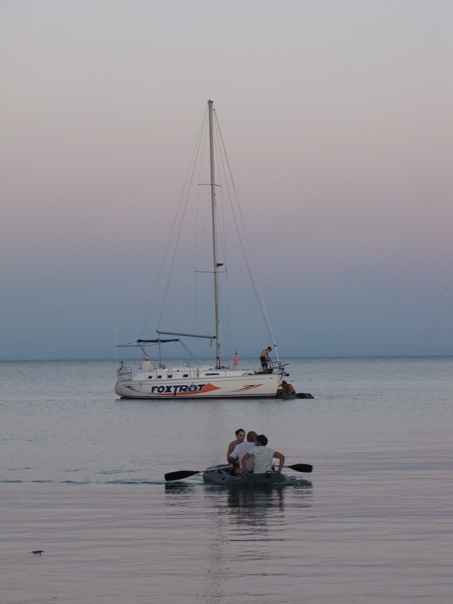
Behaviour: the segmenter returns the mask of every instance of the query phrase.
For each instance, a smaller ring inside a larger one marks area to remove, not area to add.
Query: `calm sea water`
[[[114,395],[115,362],[53,362],[1,363],[0,502],[2,527],[0,535],[1,604],[49,603],[53,602],[98,604],[127,603],[211,604],[278,603],[342,604],[413,603],[450,604],[453,600],[453,358],[293,359],[290,368],[298,391],[312,392],[314,400],[181,402],[121,401]],[[301,476],[296,486],[267,490],[231,490],[203,485],[199,475],[178,484],[164,484],[164,473],[181,469],[198,470],[223,461],[227,445],[238,428],[266,433],[272,446],[286,454],[288,464],[311,463],[314,473]]]

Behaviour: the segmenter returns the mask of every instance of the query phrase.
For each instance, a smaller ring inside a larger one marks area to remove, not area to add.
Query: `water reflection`
[[[299,507],[311,507],[312,483],[301,479],[290,488],[273,485],[261,485],[253,487],[237,487],[225,489],[224,487],[212,487],[205,490],[205,497],[210,508],[215,505],[221,509],[226,507],[229,519],[232,523],[240,525],[247,525],[251,527],[262,528],[266,526],[269,520],[274,521],[285,514],[285,502],[288,496],[292,505]]]
[[[312,506],[312,483],[302,480],[289,487],[279,487],[267,485],[248,487],[238,487],[232,488],[212,487],[204,489],[205,508],[213,510],[209,533],[210,537],[207,543],[206,561],[200,582],[199,600],[206,604],[226,602],[232,575],[240,582],[241,573],[233,569],[232,560],[251,560],[258,576],[264,568],[267,575],[273,564],[277,543],[284,544],[288,538],[288,527],[291,522],[287,517],[287,508],[307,508]]]
[[[165,503],[171,505],[192,505],[194,496],[197,489],[194,485],[179,483],[165,483]]]
[[[284,489],[265,486],[258,489],[237,489],[229,491],[227,504],[230,512],[230,517],[239,524],[244,524],[257,527],[261,527],[266,526],[269,514],[274,517],[284,513],[285,508],[284,503]]]
[[[166,503],[172,505],[196,505],[194,499],[200,498],[200,489],[205,503],[209,509],[217,509],[228,514],[229,519],[235,523],[259,527],[265,526],[269,518],[273,519],[285,513],[285,501],[288,496],[292,507],[296,506],[302,508],[311,507],[313,484],[309,481],[301,479],[294,483],[290,488],[273,485],[259,485],[244,487],[238,486],[230,487],[180,483],[165,483]]]
[[[293,485],[284,487],[265,485],[250,487],[229,487],[201,484],[165,484],[165,503],[170,509],[172,525],[177,528],[180,544],[191,543],[194,556],[189,562],[183,557],[179,562],[180,569],[186,564],[191,565],[191,571],[198,577],[196,598],[200,604],[225,603],[231,594],[231,581],[234,576],[237,590],[240,582],[249,580],[236,566],[238,560],[253,561],[253,568],[257,575],[269,574],[276,556],[281,560],[285,558],[286,544],[292,545],[294,538],[294,524],[293,515],[296,510],[299,524],[305,517],[301,511],[313,505],[313,487],[310,481],[298,480]]]

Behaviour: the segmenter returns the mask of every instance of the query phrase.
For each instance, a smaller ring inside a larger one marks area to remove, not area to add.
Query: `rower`
[[[245,455],[247,454],[255,447],[257,435],[255,431],[249,431],[247,434],[247,440],[237,445],[232,452],[230,456],[238,465],[238,467],[233,469],[232,473],[242,473],[241,466],[242,468],[242,461]],[[247,465],[247,469],[251,472],[253,471],[254,465],[253,459],[250,459]]]

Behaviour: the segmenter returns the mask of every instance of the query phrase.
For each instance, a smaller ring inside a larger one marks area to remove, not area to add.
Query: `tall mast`
[[[216,347],[216,368],[220,368],[221,364],[220,357],[220,339],[219,341],[220,326],[218,274],[219,263],[218,265],[217,250],[216,223],[216,209],[215,178],[214,150],[213,127],[213,101],[208,101],[209,111],[209,130],[210,152],[211,193],[212,225],[213,255],[214,288],[215,310],[215,325]]]

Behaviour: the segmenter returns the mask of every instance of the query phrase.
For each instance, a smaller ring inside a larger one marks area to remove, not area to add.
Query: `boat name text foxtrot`
[[[179,393],[189,393],[202,392],[206,385],[207,384],[200,384],[198,385],[192,384],[190,385],[165,385],[153,386],[151,389],[151,393],[166,394],[171,394],[175,396]]]

